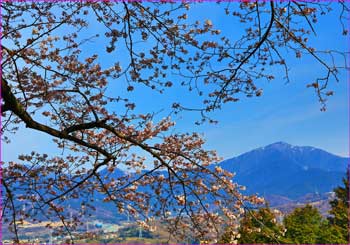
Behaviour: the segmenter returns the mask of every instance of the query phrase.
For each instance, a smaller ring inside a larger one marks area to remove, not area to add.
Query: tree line
[[[255,211],[247,212],[240,222],[239,235],[236,240],[232,240],[231,231],[231,227],[227,227],[226,231],[219,241],[219,243],[227,243],[238,242],[238,244],[252,244],[256,243],[261,244],[273,244],[348,244],[350,240],[349,221],[349,173],[346,178],[343,179],[343,185],[334,189],[335,198],[329,202],[330,206],[329,215],[327,218],[322,217],[318,209],[308,204],[303,207],[296,208],[284,217],[283,222],[278,222],[278,213],[267,205]]]

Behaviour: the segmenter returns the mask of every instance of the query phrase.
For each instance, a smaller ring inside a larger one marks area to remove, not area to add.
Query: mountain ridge
[[[288,198],[295,199],[309,193],[323,193],[332,191],[333,188],[340,184],[343,177],[349,164],[349,158],[341,157],[318,148],[307,146],[294,146],[285,142],[279,141],[263,147],[257,148],[237,156],[218,163],[223,169],[236,173],[235,181],[246,186],[249,193],[257,193],[261,195],[267,194],[284,196]]]
[[[341,182],[346,173],[346,169],[349,165],[349,158],[340,157],[317,148],[305,146],[293,146],[284,142],[278,142],[252,150],[233,158],[228,159],[219,163],[212,164],[208,167],[212,169],[219,165],[224,169],[236,173],[232,181],[247,187],[243,194],[257,194],[267,200],[272,207],[281,207],[281,210],[289,210],[296,205],[307,203],[322,201],[323,204],[328,202],[329,193],[336,187],[342,184]],[[94,194],[94,202],[92,205],[97,208],[95,216],[101,219],[117,222],[128,219],[125,213],[115,213],[116,208],[113,203],[107,202],[103,202],[104,195],[96,190]],[[141,174],[137,173],[131,173],[117,168],[110,172],[106,168],[98,171],[102,179],[117,179],[127,175],[131,175],[135,179]],[[66,204],[72,209],[78,209],[83,201],[83,197],[78,199],[67,200]],[[145,187],[141,187],[146,191],[153,191]],[[157,174],[163,174],[160,170]],[[18,201],[19,206],[23,204]],[[164,175],[168,173],[165,170]]]

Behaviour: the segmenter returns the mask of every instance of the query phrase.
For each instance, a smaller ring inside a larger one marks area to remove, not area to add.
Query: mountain
[[[288,199],[296,200],[310,193],[322,193],[331,192],[337,186],[341,184],[341,180],[345,175],[346,170],[349,163],[349,158],[340,157],[320,149],[308,146],[293,146],[284,142],[278,142],[250,151],[239,156],[224,161],[218,164],[224,169],[236,173],[234,181],[247,187],[247,193],[257,193],[262,196],[282,196]]]
[[[246,194],[256,194],[265,197],[273,207],[282,207],[286,210],[293,206],[306,203],[312,203],[320,201],[328,202],[329,193],[336,187],[342,184],[342,179],[345,175],[350,159],[334,155],[323,150],[308,146],[293,146],[284,142],[277,142],[266,146],[258,148],[233,158],[226,160],[218,164],[224,169],[236,173],[233,181],[246,186]],[[118,220],[126,218],[125,214],[115,214],[115,206],[111,203],[103,203],[104,194],[95,192],[95,206],[104,211],[97,216],[103,217],[103,212],[108,212],[108,219],[113,219]],[[99,172],[102,178],[115,179],[121,178],[129,174],[132,178],[136,178],[145,172],[143,170],[140,174],[125,172],[117,168],[112,172],[108,172],[106,168]],[[140,187],[140,191],[153,192],[149,186]],[[157,172],[167,177],[167,171]],[[214,164],[209,167],[213,168],[217,165]]]
[[[345,175],[346,170],[350,159],[337,156],[320,149],[307,146],[295,146],[282,142],[278,142],[273,144],[250,151],[239,156],[229,159],[217,164],[210,165],[211,170],[218,164],[224,169],[236,173],[233,181],[246,186],[245,194],[257,194],[264,197],[269,201],[270,205],[287,211],[292,209],[293,207],[307,203],[314,203],[326,210],[331,193],[334,188],[342,184],[342,179]],[[95,191],[93,196],[94,202],[90,204],[96,208],[92,218],[107,221],[116,222],[128,219],[127,215],[118,213],[115,205],[111,202],[103,202],[104,194]],[[102,169],[99,173],[102,179],[108,178],[116,180],[130,174],[130,178],[138,178],[143,171],[139,174],[135,173],[125,172],[119,169],[110,172],[106,169]],[[79,208],[81,204],[86,198],[83,195],[81,198],[66,201],[67,211],[73,211]],[[154,192],[148,185],[144,187],[140,187],[140,191]],[[153,173],[167,175],[167,171]],[[157,205],[157,200],[151,200],[152,205]],[[24,205],[19,200],[17,205]]]

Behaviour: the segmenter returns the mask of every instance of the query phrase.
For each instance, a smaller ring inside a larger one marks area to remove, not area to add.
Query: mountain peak
[[[313,193],[317,192],[322,193],[331,191],[340,182],[346,171],[348,165],[349,159],[337,156],[320,149],[309,146],[297,146],[279,141],[250,151],[233,158],[223,161],[220,165],[223,169],[236,173],[235,177],[237,182],[247,187],[247,190],[253,193],[280,195],[286,196],[291,199],[298,198],[308,193]]]
[[[293,146],[285,142],[281,141],[277,142],[276,142],[266,146],[265,148],[280,149],[285,149],[293,147]]]

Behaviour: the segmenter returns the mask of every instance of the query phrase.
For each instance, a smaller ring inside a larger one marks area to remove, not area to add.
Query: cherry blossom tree
[[[327,97],[334,93],[326,87],[330,82],[339,81],[339,72],[348,69],[345,50],[316,50],[308,44],[308,38],[314,34],[318,18],[329,13],[334,5],[339,12],[339,31],[348,34],[345,24],[350,7],[343,2],[334,3],[320,2],[245,2],[237,3],[221,2],[222,14],[235,21],[242,23],[242,29],[235,40],[226,37],[210,18],[204,21],[192,20],[191,3],[175,2],[50,1],[46,2],[6,1],[1,5],[2,25],[2,78],[1,90],[2,134],[3,150],[20,127],[37,131],[50,137],[63,154],[51,155],[43,151],[20,154],[17,161],[4,162],[2,170],[3,200],[2,219],[14,235],[13,242],[19,242],[21,231],[19,224],[25,221],[37,222],[47,220],[62,222],[62,227],[50,227],[58,234],[70,235],[82,222],[78,215],[70,220],[65,206],[69,200],[80,200],[80,214],[91,211],[94,192],[103,193],[105,202],[114,203],[116,213],[128,213],[150,230],[155,220],[166,223],[171,235],[180,239],[191,229],[195,238],[213,241],[223,233],[222,225],[235,226],[247,203],[255,204],[262,203],[259,197],[241,195],[239,185],[232,182],[233,174],[211,164],[221,160],[214,151],[204,149],[204,140],[197,132],[175,132],[172,115],[186,111],[197,113],[199,119],[196,123],[215,122],[210,113],[221,108],[223,104],[254,96],[262,96],[261,81],[269,81],[277,77],[289,81],[288,53],[293,53],[297,59],[312,58],[318,62],[321,74],[307,85],[314,89],[324,110]],[[197,104],[188,104],[177,97],[166,110],[170,116],[157,120],[155,111],[139,112],[132,95],[138,88],[150,94],[160,94],[179,89],[186,90]],[[134,173],[115,178],[112,174],[121,166],[127,166]],[[21,202],[28,203],[31,208],[21,210]],[[88,49],[95,41],[97,51]],[[107,169],[109,174],[101,176],[101,169]]]

